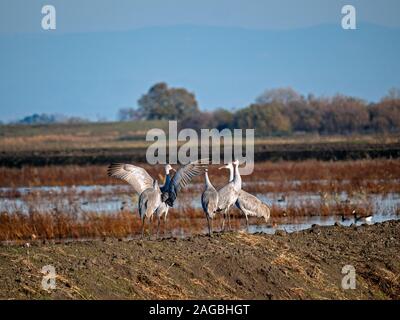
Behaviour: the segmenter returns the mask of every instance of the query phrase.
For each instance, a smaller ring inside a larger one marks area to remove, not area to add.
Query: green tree
[[[263,104],[275,102],[280,103],[285,105],[291,102],[301,100],[302,98],[300,94],[290,87],[286,87],[284,88],[280,88],[268,89],[263,92],[256,100],[257,105],[258,104]]]
[[[270,104],[253,104],[246,108],[242,109],[235,113],[235,127],[241,128],[243,129],[252,128],[256,130],[256,135],[286,134],[291,131],[291,126],[290,119],[282,113],[283,106],[277,103]]]
[[[198,105],[194,95],[183,88],[168,88],[167,83],[158,83],[151,87],[148,93],[144,95],[138,100],[139,110],[147,120],[181,120],[191,115],[198,113],[199,111]]]
[[[214,122],[214,126],[219,130],[222,130],[226,128],[233,128],[234,114],[229,111],[225,109],[220,108],[216,110],[212,114]]]

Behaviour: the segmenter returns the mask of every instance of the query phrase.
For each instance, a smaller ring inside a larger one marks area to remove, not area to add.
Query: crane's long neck
[[[239,170],[239,165],[237,164],[235,164],[234,173],[234,177],[233,182],[235,186],[236,189],[239,190],[241,189],[242,181]]]
[[[169,184],[171,180],[170,169],[168,165],[165,168],[165,181],[164,186],[170,185]]]
[[[205,182],[206,188],[213,187],[209,179],[208,172],[205,172]]]
[[[229,182],[232,182],[234,179],[234,170],[233,166],[229,166],[230,177],[229,178]]]

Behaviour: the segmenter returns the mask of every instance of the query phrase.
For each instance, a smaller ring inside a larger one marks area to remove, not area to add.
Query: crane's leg
[[[248,217],[249,216],[245,215],[246,221],[246,227],[248,233],[249,231],[249,226]]]
[[[144,232],[145,222],[145,216],[143,216],[142,221],[142,233],[141,238],[143,241],[144,236]]]
[[[226,214],[226,210],[224,210],[223,217],[222,228],[221,228],[224,233],[225,230],[225,226]]]
[[[228,228],[229,232],[231,229],[230,214],[229,210],[230,208],[229,206],[227,209],[228,223]]]
[[[169,210],[167,207],[167,209],[164,216],[164,236],[166,235],[167,229],[167,220],[168,210]]]
[[[153,231],[153,214],[149,219],[150,224],[149,231],[149,240],[151,240],[151,236]]]
[[[158,220],[157,229],[157,233],[156,237],[158,240],[159,235],[160,221],[161,220],[159,214],[158,216]]]
[[[210,219],[208,215],[206,215],[208,226],[209,235],[211,238],[211,232]]]

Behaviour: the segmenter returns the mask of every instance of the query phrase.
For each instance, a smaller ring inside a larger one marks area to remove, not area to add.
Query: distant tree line
[[[14,124],[23,124],[27,125],[42,124],[46,124],[67,123],[69,124],[74,123],[85,123],[90,121],[88,120],[83,118],[77,117],[69,117],[64,115],[56,114],[47,114],[44,113],[40,114],[35,114],[28,116],[25,117],[17,121],[11,123]]]
[[[180,128],[193,128],[197,130],[204,128],[216,128],[220,130],[227,128],[255,128],[257,135],[285,135],[296,133],[341,134],[377,132],[400,132],[400,90],[394,88],[389,90],[388,94],[377,103],[369,103],[359,98],[340,95],[336,95],[332,97],[317,97],[311,94],[305,97],[291,88],[281,88],[267,90],[248,106],[234,111],[219,108],[213,111],[201,111],[194,94],[183,88],[171,88],[165,83],[158,83],[153,86],[138,101],[138,108],[125,108],[119,110],[118,117],[119,121],[156,120],[178,120]],[[62,115],[35,114],[14,122],[20,124],[82,123],[89,120],[77,117],[69,117]]]
[[[201,111],[193,94],[182,88],[170,88],[164,83],[159,83],[151,87],[148,93],[142,96],[138,101],[139,109],[122,109],[119,113],[119,118],[122,122],[142,119],[179,120],[180,128],[193,128],[197,130],[204,128],[216,128],[220,130],[227,128],[255,128],[257,135],[287,135],[295,132],[329,134],[340,134],[378,132],[400,132],[400,89],[392,89],[377,103],[368,103],[361,99],[337,94],[332,97],[316,97],[311,94],[306,97],[301,95],[291,88],[281,88],[267,90],[250,105],[234,112],[221,108],[214,111]]]

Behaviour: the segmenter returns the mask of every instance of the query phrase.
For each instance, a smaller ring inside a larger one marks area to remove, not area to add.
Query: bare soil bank
[[[292,234],[281,232],[275,235],[236,233],[215,234],[212,238],[200,236],[185,239],[135,240],[110,239],[63,243],[33,244],[29,247],[14,245],[0,246],[0,299],[97,299],[101,298],[144,299],[374,299],[400,299],[400,221],[391,221],[380,224],[356,227],[318,227]],[[57,271],[56,289],[48,293],[41,288],[42,277],[41,270],[44,265],[53,265]],[[342,290],[342,267],[346,265],[354,265],[356,272],[356,289]]]

